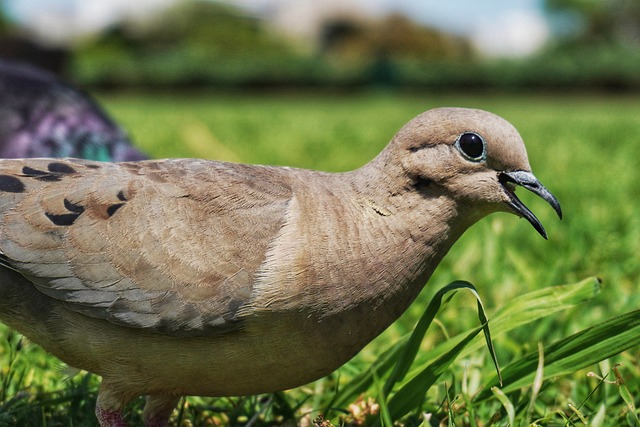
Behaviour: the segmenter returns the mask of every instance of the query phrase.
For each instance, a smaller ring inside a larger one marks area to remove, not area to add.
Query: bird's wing
[[[0,59],[0,157],[5,158],[34,157],[77,157],[105,161],[129,161],[146,159],[145,155],[132,146],[127,134],[110,118],[90,96],[71,86],[52,74],[32,67]]]
[[[263,260],[269,244],[283,224],[292,192],[280,169],[274,168],[193,160],[173,160],[110,164],[73,159],[28,159],[24,160],[0,160],[0,262],[4,266],[18,271],[49,297],[62,301],[72,310],[121,325],[174,335],[205,335],[225,332],[240,327],[243,322],[237,311],[249,301],[256,272]]]

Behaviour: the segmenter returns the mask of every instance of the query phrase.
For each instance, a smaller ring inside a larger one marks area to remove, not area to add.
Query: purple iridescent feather
[[[85,94],[65,83],[52,74],[24,65],[0,59],[0,158],[48,157],[74,157],[105,161],[129,161],[146,159],[145,155],[132,146],[127,134],[107,116],[103,110]]]

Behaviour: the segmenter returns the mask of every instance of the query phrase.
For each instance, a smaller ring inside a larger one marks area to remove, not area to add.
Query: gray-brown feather
[[[5,191],[0,213],[0,238],[1,264],[19,272],[50,297],[63,301],[74,311],[122,325],[173,335],[210,335],[242,327],[238,311],[250,298],[254,276],[264,258],[270,240],[281,228],[292,191],[275,168],[193,160],[152,161],[134,164],[110,164],[71,159],[55,161],[37,160],[4,160],[0,165],[0,191]]]

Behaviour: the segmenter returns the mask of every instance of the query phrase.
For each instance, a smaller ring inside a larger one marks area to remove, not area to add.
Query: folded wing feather
[[[196,336],[223,333],[243,326],[237,310],[250,301],[255,273],[263,262],[268,246],[282,226],[292,193],[281,169],[195,160],[171,160],[134,163],[103,163],[72,159],[0,160],[0,265],[18,271],[49,297],[63,301],[72,310],[128,327],[141,328],[164,334]]]

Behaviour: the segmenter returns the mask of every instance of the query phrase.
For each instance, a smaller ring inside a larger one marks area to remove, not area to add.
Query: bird
[[[104,161],[132,161],[145,159],[149,157],[133,146],[126,132],[112,120],[90,96],[50,73],[32,66],[0,58],[0,158],[53,157],[73,157]]]
[[[443,257],[465,230],[490,213],[506,211],[526,219],[546,240],[547,234],[539,220],[514,192],[521,186],[545,200],[562,219],[559,200],[533,175],[522,138],[508,121],[492,113],[474,109],[443,107],[426,111],[405,124],[374,159],[353,171],[337,172],[192,159],[172,159],[106,163],[80,159],[0,159],[0,320],[69,365],[101,376],[95,412],[101,427],[125,427],[124,406],[137,396],[147,396],[143,416],[146,426],[165,426],[181,395],[240,396],[290,389],[321,378],[344,364],[399,317],[415,299]]]

